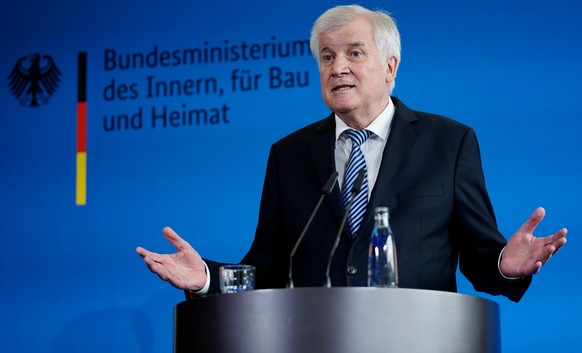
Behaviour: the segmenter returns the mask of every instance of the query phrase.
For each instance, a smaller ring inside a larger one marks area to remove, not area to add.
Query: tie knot
[[[350,129],[345,132],[350,139],[352,140],[352,144],[355,146],[359,146],[363,143],[370,137],[371,133],[369,130],[358,130]]]

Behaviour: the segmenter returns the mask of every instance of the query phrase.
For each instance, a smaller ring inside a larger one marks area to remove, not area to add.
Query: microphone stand
[[[331,285],[331,280],[329,275],[331,264],[340,240],[341,239],[341,235],[345,227],[345,224],[352,207],[352,205],[356,196],[360,191],[365,175],[365,170],[363,167],[359,172],[352,189],[350,198],[347,206],[338,232],[335,239],[331,252],[330,252],[326,270],[326,280],[325,287],[330,289]]]
[[[312,213],[311,214],[309,219],[302,231],[302,232],[295,244],[290,254],[289,261],[289,266],[287,288],[294,288],[292,276],[293,264],[293,259],[296,252],[304,237],[312,222],[325,197],[329,195],[333,189],[337,180],[338,174],[335,170],[327,181],[323,188],[322,187],[321,196]]]

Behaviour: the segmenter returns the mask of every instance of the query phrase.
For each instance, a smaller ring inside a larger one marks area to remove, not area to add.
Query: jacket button
[[[358,270],[355,266],[351,265],[347,267],[347,270],[346,270],[349,275],[355,275],[358,271]]]

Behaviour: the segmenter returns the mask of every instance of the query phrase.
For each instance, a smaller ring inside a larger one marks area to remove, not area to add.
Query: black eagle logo
[[[10,88],[14,97],[18,99],[22,105],[27,105],[30,107],[40,107],[39,103],[46,104],[51,96],[55,93],[58,88],[60,81],[61,72],[57,67],[52,57],[48,55],[42,55],[37,52],[32,54],[19,58],[14,68],[8,78]]]

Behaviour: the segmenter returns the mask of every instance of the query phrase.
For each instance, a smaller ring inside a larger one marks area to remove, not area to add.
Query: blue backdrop
[[[26,0],[0,3],[0,99],[2,110],[0,121],[0,267],[2,283],[0,294],[0,352],[171,352],[174,306],[184,295],[150,274],[134,250],[137,245],[166,253],[173,250],[159,232],[169,224],[194,245],[203,256],[222,261],[239,261],[252,242],[268,149],[275,140],[329,113],[321,100],[316,62],[301,48],[316,17],[336,1],[244,2],[217,0],[211,2],[173,1],[54,1]],[[536,276],[530,289],[519,305],[497,297],[485,296],[501,305],[503,350],[507,352],[579,352],[582,310],[579,303],[580,234],[581,164],[580,119],[582,11],[577,1],[487,1],[422,0],[416,1],[364,1],[361,5],[389,10],[397,20],[402,36],[402,60],[394,93],[412,108],[446,115],[474,127],[479,137],[488,186],[501,230],[509,237],[537,206],[545,206],[548,215],[536,232],[544,236],[566,225],[570,232],[568,245]],[[13,96],[8,79],[19,58],[34,53],[51,56],[61,73],[57,90],[37,108],[28,107]],[[87,205],[76,206],[77,53],[87,52]],[[205,123],[184,123],[181,113],[201,114],[204,109],[212,119]],[[459,278],[460,292],[478,296],[464,279]],[[202,54],[191,62],[188,54]]]

